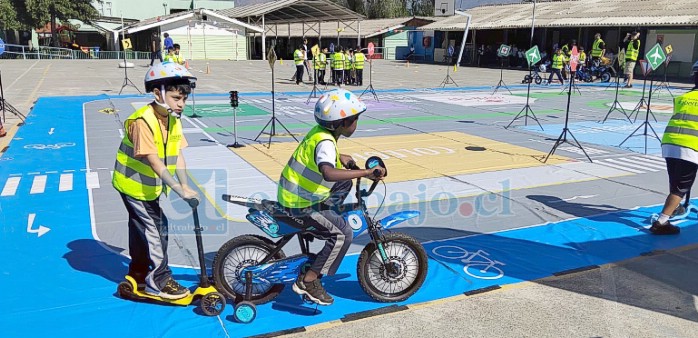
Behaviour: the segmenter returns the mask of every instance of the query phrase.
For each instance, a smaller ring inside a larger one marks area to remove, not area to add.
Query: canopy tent
[[[249,24],[262,26],[262,51],[262,58],[266,60],[266,36],[268,32],[278,36],[278,25],[288,25],[300,22],[303,36],[310,31],[316,32],[318,36],[322,39],[322,22],[332,21],[336,23],[336,28],[332,27],[330,31],[334,33],[346,30],[354,30],[357,34],[357,44],[361,43],[361,20],[365,19],[364,15],[359,14],[329,0],[280,0],[257,4],[216,11],[221,15],[247,22]],[[286,31],[291,32],[290,28]]]

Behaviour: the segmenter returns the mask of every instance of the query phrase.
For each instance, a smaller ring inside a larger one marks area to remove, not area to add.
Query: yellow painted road
[[[379,156],[385,160],[390,173],[385,182],[398,182],[439,177],[547,165],[541,161],[546,154],[532,149],[457,132],[434,132],[436,133],[368,137],[340,139],[338,143],[341,153],[350,155],[361,165],[370,156]],[[231,149],[274,181],[278,179],[283,168],[297,146],[296,142],[273,143],[270,150],[264,145],[252,145],[243,148]],[[546,164],[555,164],[574,161],[561,156],[552,156]]]

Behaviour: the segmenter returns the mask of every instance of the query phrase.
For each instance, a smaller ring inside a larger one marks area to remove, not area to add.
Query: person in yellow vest
[[[181,56],[180,51],[181,46],[178,44],[174,44],[172,48],[168,49],[168,53],[165,58],[164,60],[167,62],[172,62],[180,65],[184,65],[185,63],[185,59]]]
[[[378,172],[371,169],[358,169],[352,157],[341,153],[337,143],[340,137],[351,137],[356,130],[359,117],[366,110],[366,106],[355,94],[343,89],[334,89],[322,95],[315,105],[314,116],[317,123],[300,143],[282,172],[278,185],[277,201],[283,209],[283,214],[279,218],[291,225],[302,227],[317,237],[325,240],[325,244],[308,270],[299,276],[293,286],[294,292],[306,296],[320,305],[329,305],[333,303],[333,299],[325,290],[320,280],[321,276],[330,276],[335,274],[353,239],[353,230],[339,211],[345,199],[352,189],[352,180],[358,178],[381,179],[386,173],[384,168],[378,167]],[[344,170],[351,167],[358,170]]]
[[[352,84],[353,76],[352,74],[353,70],[352,49],[348,48],[344,51],[344,84],[349,85],[347,84]]]
[[[301,44],[294,52],[294,62],[296,69],[295,80],[297,85],[301,84],[304,71],[305,55],[305,47]]]
[[[601,58],[605,56],[606,47],[605,42],[601,39],[601,35],[600,33],[596,33],[594,37],[595,39],[592,44],[591,57],[592,62],[599,60],[600,63]]]
[[[344,69],[345,59],[342,46],[335,47],[335,52],[333,56],[333,61],[335,73],[335,77],[336,85],[341,87],[343,83],[344,79]]]
[[[625,69],[626,81],[625,88],[632,88],[632,85],[634,70],[639,55],[640,43],[639,37],[640,33],[636,31],[631,32],[633,33],[627,33],[623,41],[626,46],[625,51]]]
[[[557,48],[555,53],[552,58],[551,68],[551,72],[548,81],[548,86],[552,81],[555,74],[563,86],[564,84],[564,80],[562,76],[561,72],[565,64],[565,57],[563,54],[562,49]]]
[[[366,59],[365,54],[361,51],[361,46],[357,46],[357,49],[354,55],[354,65],[356,72],[356,85],[361,86],[363,83],[363,72],[364,66]]]
[[[187,146],[179,117],[182,113],[187,97],[196,78],[182,66],[169,62],[165,62],[151,66],[146,74],[145,83],[146,92],[152,92],[155,97],[154,101],[140,108],[124,121],[124,136],[117,152],[112,181],[112,185],[119,193],[128,212],[129,252],[131,260],[127,274],[136,280],[139,289],[146,293],[168,299],[179,299],[187,296],[191,292],[174,280],[168,264],[167,248],[168,244],[168,221],[158,201],[164,191],[165,195],[171,189],[193,207],[198,206],[198,194],[188,186],[185,163],[181,150]]]
[[[317,72],[316,78],[319,84],[324,85],[326,84],[324,80],[327,63],[327,52],[328,50],[326,46],[313,60],[314,68]]]
[[[568,79],[568,75],[570,72],[569,67],[569,63],[573,47],[577,46],[576,45],[576,40],[573,39],[573,40],[562,46],[561,50],[563,55],[565,64],[562,71],[562,77],[566,80]]]
[[[654,235],[668,235],[680,233],[680,228],[670,223],[669,218],[676,211],[685,195],[690,191],[695,180],[698,167],[698,73],[694,73],[694,79],[695,85],[693,90],[674,99],[674,112],[665,129],[662,140],[662,155],[666,160],[670,192],[666,199],[661,213],[658,219],[654,221],[649,230]]]

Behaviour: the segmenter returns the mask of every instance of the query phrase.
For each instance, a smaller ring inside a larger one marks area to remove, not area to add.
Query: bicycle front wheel
[[[426,276],[428,268],[428,260],[425,250],[417,240],[410,236],[399,233],[386,234],[382,246],[389,260],[384,264],[380,251],[372,241],[362,250],[357,267],[357,275],[362,289],[373,299],[380,302],[397,302],[405,300],[414,294],[422,285]]]

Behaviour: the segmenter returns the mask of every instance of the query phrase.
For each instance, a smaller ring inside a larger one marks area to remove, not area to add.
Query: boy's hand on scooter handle
[[[187,186],[182,186],[182,193],[180,196],[193,208],[197,207],[199,203],[199,197],[197,192]]]

